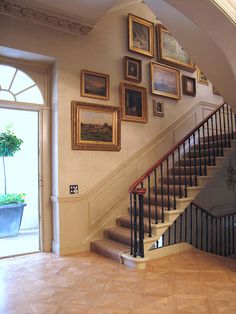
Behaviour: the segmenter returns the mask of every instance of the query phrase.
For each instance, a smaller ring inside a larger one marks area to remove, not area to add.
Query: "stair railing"
[[[182,214],[178,217],[173,225],[169,227],[162,237],[162,244],[158,247],[164,247],[183,242],[188,243],[200,250],[223,256],[229,256],[235,253],[236,220],[236,212],[217,216],[214,215],[195,203],[193,201]]]
[[[148,217],[145,221],[148,226],[148,236],[152,238],[152,224],[164,223],[164,214],[166,210],[176,210],[176,199],[181,198],[188,197],[187,186],[198,186],[197,176],[207,176],[207,165],[211,166],[215,164],[216,156],[223,156],[224,148],[231,146],[231,139],[234,139],[235,134],[235,117],[231,109],[228,104],[224,102],[215,111],[210,114],[171,149],[136,181],[129,187],[130,202],[131,255],[136,256],[144,257],[144,213]]]

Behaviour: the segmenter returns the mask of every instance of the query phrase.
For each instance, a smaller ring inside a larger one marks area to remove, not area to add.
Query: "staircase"
[[[225,103],[220,106],[189,133],[157,162],[140,178],[129,188],[130,200],[130,205],[126,216],[117,217],[117,227],[108,228],[104,230],[104,239],[96,240],[91,243],[92,250],[103,255],[132,267],[140,268],[144,268],[147,260],[153,256],[153,249],[158,248],[158,242],[169,227],[176,223],[178,218],[201,191],[218,170],[223,162],[234,150],[236,146],[235,124],[234,115],[228,104]]]

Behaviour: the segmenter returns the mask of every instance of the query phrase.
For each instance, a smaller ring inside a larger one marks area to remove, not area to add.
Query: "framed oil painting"
[[[220,96],[221,96],[220,92],[216,89],[214,85],[212,85],[212,90],[213,94]]]
[[[107,100],[109,99],[109,75],[85,70],[81,70],[81,96],[86,97]]]
[[[162,101],[158,101],[160,100],[153,99],[153,116],[159,116],[164,117],[164,102]]]
[[[158,61],[162,63],[168,64],[176,67],[182,69],[192,72],[196,71],[195,70],[195,64],[178,42],[164,26],[158,23],[157,27],[157,31],[158,35],[157,34],[158,41],[157,50]]]
[[[142,80],[142,61],[138,59],[133,58],[126,56],[124,58],[124,79],[127,80],[138,82],[141,82]]]
[[[122,112],[122,120],[127,121],[146,123],[147,121],[147,88],[139,85],[123,82],[121,82],[120,87],[120,101]]]
[[[128,38],[129,50],[142,54],[147,56],[152,57],[154,56],[154,24],[151,22],[131,14],[128,14]]]
[[[193,96],[193,98],[196,94],[196,82],[195,78],[186,76],[187,75],[182,75],[182,86],[183,94],[190,96]]]
[[[197,79],[198,83],[202,84],[209,85],[209,82],[207,78],[201,70],[197,67]]]
[[[119,107],[108,106],[74,101],[72,101],[72,149],[79,150],[113,151],[119,151],[121,147],[120,141],[121,139],[121,112]]]
[[[160,64],[158,63],[152,62],[150,63],[151,83],[151,90],[152,94],[158,95],[170,98],[176,99],[180,99],[180,71],[171,67]]]

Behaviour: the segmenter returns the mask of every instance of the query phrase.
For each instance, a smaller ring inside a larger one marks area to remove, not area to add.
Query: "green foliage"
[[[14,156],[15,152],[19,151],[20,149],[20,147],[23,142],[23,141],[16,136],[12,131],[10,126],[8,126],[4,132],[0,132],[0,157],[10,157]]]
[[[24,203],[25,201],[25,194],[0,194],[0,206],[3,205],[5,205],[17,203],[19,204],[20,203]]]

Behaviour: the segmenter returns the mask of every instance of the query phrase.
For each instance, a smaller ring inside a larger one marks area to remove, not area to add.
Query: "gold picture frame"
[[[151,93],[153,94],[175,99],[180,99],[180,71],[177,69],[158,63],[154,62],[150,62],[151,85]]]
[[[156,99],[153,99],[153,116],[157,116],[164,117],[164,102]]]
[[[120,151],[121,147],[121,111],[119,107],[101,105],[82,102],[72,101],[71,105],[72,115],[72,149],[77,150],[104,151]]]
[[[157,31],[158,44],[157,45],[157,52],[158,62],[164,63],[168,65],[174,66],[178,68],[192,72],[196,71],[195,70],[195,64],[178,42],[164,26],[160,24],[159,23],[156,27]]]
[[[128,44],[129,50],[145,55],[149,57],[153,57],[154,55],[154,23],[129,13],[128,16]]]
[[[194,97],[196,96],[196,80],[195,78],[184,75],[182,75],[182,90],[184,95],[186,95]]]
[[[147,89],[146,87],[135,84],[129,83],[122,81],[120,84],[120,104],[122,111],[122,120],[127,121],[144,123],[148,122],[147,105]]]
[[[206,85],[209,85],[209,82],[207,78],[204,74],[200,69],[201,68],[197,67],[197,79],[198,83]]]
[[[91,98],[99,99],[104,100],[108,100],[109,98],[109,75],[91,71],[85,70],[81,70],[81,96]]]

